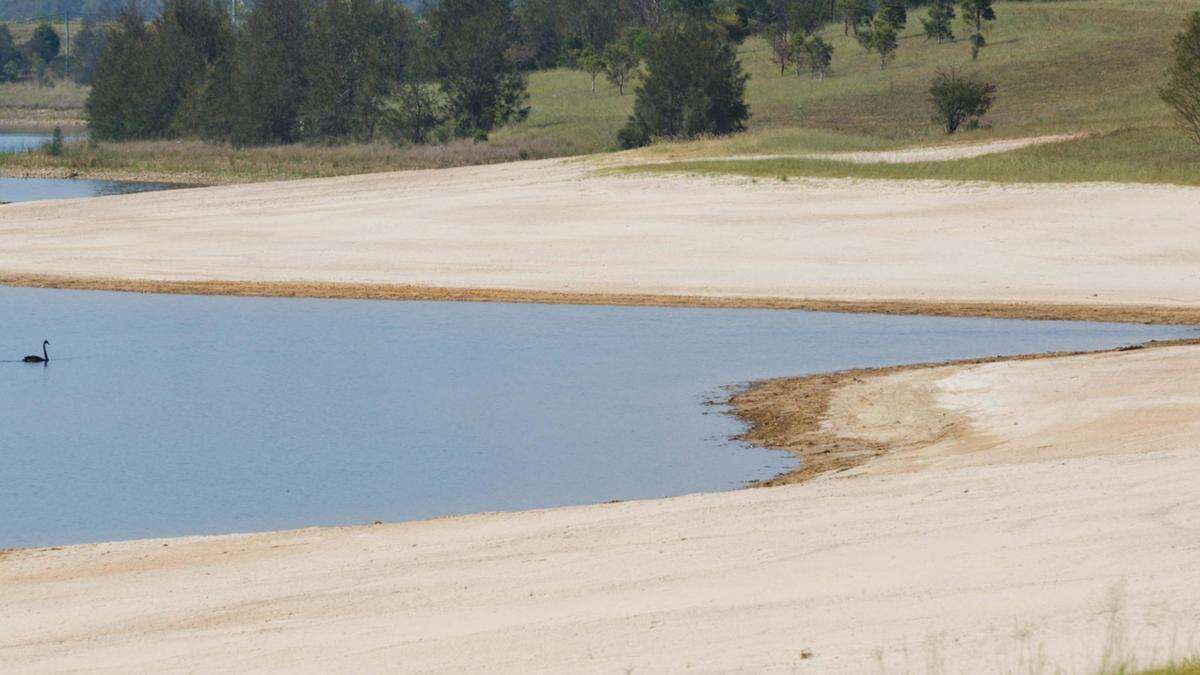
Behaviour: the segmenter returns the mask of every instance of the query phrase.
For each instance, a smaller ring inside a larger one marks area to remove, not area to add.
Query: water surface
[[[145,537],[391,521],[460,513],[586,503],[732,488],[794,467],[791,455],[727,442],[740,425],[704,402],[728,384],[761,378],[858,367],[1053,350],[1102,348],[1194,334],[1190,329],[1126,325],[812,313],[792,311],[201,297],[0,288],[0,360],[0,461],[0,548]],[[52,342],[48,367],[11,362],[38,349],[44,337]]]

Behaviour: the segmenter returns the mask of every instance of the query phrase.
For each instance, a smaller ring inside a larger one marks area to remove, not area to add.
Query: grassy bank
[[[1200,146],[1190,142],[1174,129],[1156,127],[1120,130],[1064,142],[1032,147],[1005,153],[968,159],[900,164],[865,164],[817,159],[709,160],[687,160],[622,169],[629,172],[678,172],[743,176],[765,179],[785,179],[799,177],[885,179],[919,179],[1006,182],[1115,182],[1200,185]]]
[[[985,128],[955,138],[974,140],[1076,131],[1115,133],[1065,148],[1030,150],[1008,157],[932,166],[846,167],[828,161],[728,166],[674,165],[669,170],[733,171],[747,175],[806,175],[956,178],[991,180],[1121,180],[1194,182],[1193,172],[1170,162],[1191,156],[1167,129],[1171,113],[1155,94],[1169,57],[1169,42],[1194,4],[1189,0],[1068,0],[1054,3],[997,2],[998,18],[978,63],[973,63],[965,40],[941,45],[924,40],[919,22],[926,10],[913,10],[894,63],[881,72],[877,59],[834,26],[825,32],[834,47],[834,75],[822,82],[790,72],[781,76],[763,39],[749,39],[740,50],[744,68],[751,76],[746,94],[753,114],[747,132],[729,137],[682,143],[662,143],[639,152],[648,156],[667,158],[881,149],[945,140],[930,118],[927,87],[937,69],[952,68],[981,74],[999,85],[999,97]],[[329,175],[595,153],[614,149],[616,133],[632,109],[633,94],[622,96],[602,79],[593,94],[587,74],[560,69],[530,75],[532,113],[526,122],[499,130],[487,143],[397,149],[383,143],[335,148],[302,146],[238,151],[225,146],[199,143],[125,143],[75,147],[59,159],[40,154],[0,158],[0,173],[75,172],[87,175],[144,173],[210,183]],[[15,110],[60,110],[24,105]],[[79,91],[73,100],[80,106],[85,92]],[[1145,158],[1166,149],[1167,155]]]

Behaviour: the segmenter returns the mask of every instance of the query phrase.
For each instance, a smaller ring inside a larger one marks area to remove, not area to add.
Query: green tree
[[[972,47],[972,60],[977,60],[979,53],[988,45],[983,34],[988,24],[996,19],[992,0],[961,0],[961,17],[971,33],[968,39]]]
[[[0,23],[0,82],[17,80],[25,66],[25,58],[15,44],[12,34],[8,26]]]
[[[509,0],[443,0],[429,11],[429,21],[433,34],[432,41],[438,76],[446,94],[456,136],[485,140],[491,131],[502,125],[523,120],[528,114],[526,81],[508,55],[515,41],[516,27]]]
[[[1188,16],[1185,30],[1174,38],[1173,61],[1167,73],[1167,80],[1160,92],[1162,99],[1176,111],[1181,128],[1196,142],[1200,144],[1200,10]]]
[[[603,56],[605,67],[605,74],[610,83],[617,87],[620,95],[624,94],[624,88],[636,74],[641,62],[629,47],[621,43],[610,43],[605,49]]]
[[[823,80],[831,71],[833,52],[833,47],[819,35],[805,36],[797,36],[794,42],[795,60],[798,72],[803,67],[807,67],[813,77]]]
[[[388,99],[404,71],[411,28],[410,15],[404,7],[385,0],[325,0],[313,9],[302,78],[307,82],[306,94],[298,110],[297,135],[304,137],[334,139],[370,140],[374,138],[380,120],[386,111]]]
[[[98,28],[92,20],[85,19],[80,32],[73,37],[71,48],[71,71],[70,75],[77,83],[86,85],[91,83],[100,58],[105,48],[106,40],[106,33]]]
[[[996,89],[995,85],[972,77],[963,77],[952,71],[938,71],[930,88],[930,99],[935,109],[934,120],[949,134],[954,134],[964,123],[970,127],[978,126],[980,118],[989,111],[994,102]]]
[[[159,72],[158,53],[154,36],[138,11],[132,5],[122,13],[108,34],[108,45],[97,65],[92,88],[85,105],[85,113],[92,137],[103,140],[115,140],[164,135],[169,125],[173,109],[168,103],[162,90],[163,80]]]
[[[836,18],[842,22],[845,36],[852,33],[857,36],[861,28],[865,27],[870,23],[873,12],[872,3],[868,0],[835,0],[834,11]]]
[[[953,31],[953,20],[957,16],[951,0],[932,0],[928,15],[922,22],[927,40],[932,39],[936,40],[938,44],[956,40]]]
[[[698,20],[690,20],[661,30],[652,43],[647,58],[647,73],[638,88],[633,114],[617,138],[622,147],[635,147],[647,144],[656,137],[690,138],[703,134],[725,134],[741,131],[750,114],[744,99],[747,77],[743,72],[735,50],[714,28]]]
[[[259,0],[245,20],[238,42],[232,75],[232,85],[235,99],[231,127],[231,141],[236,145],[294,142],[298,136],[298,121],[308,87],[305,69],[309,36],[306,3],[302,0]]]
[[[879,12],[890,25],[898,32],[903,30],[907,24],[907,9],[905,0],[881,0],[880,8]]]
[[[794,43],[792,35],[779,25],[772,25],[768,30],[767,37],[771,50],[771,58],[773,63],[778,65],[780,76],[784,75],[788,66],[794,59]]]
[[[606,64],[601,54],[589,47],[585,47],[574,55],[574,60],[576,67],[586,73],[590,76],[590,90],[594,93],[596,89],[596,78],[605,71]]]
[[[876,15],[869,28],[860,30],[858,37],[860,44],[868,51],[878,54],[880,61],[880,70],[884,69],[894,58],[899,45],[897,31],[882,13]]]
[[[46,64],[52,63],[59,54],[61,46],[61,38],[49,22],[42,21],[35,29],[26,45],[26,49],[31,55],[39,58]]]

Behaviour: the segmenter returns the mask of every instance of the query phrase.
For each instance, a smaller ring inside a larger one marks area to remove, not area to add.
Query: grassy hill
[[[747,132],[726,138],[658,145],[638,152],[681,159],[714,155],[876,149],[946,140],[931,121],[926,88],[938,68],[980,74],[998,85],[998,100],[983,129],[953,137],[970,140],[1082,131],[1108,134],[1078,145],[1078,165],[1097,168],[1086,177],[1193,182],[1191,168],[1169,171],[1143,167],[1125,174],[1113,172],[1152,148],[1179,161],[1200,159],[1171,127],[1170,111],[1155,94],[1168,60],[1171,37],[1181,29],[1184,16],[1197,8],[1194,0],[1068,0],[1055,2],[997,2],[998,19],[987,35],[990,45],[973,64],[965,40],[940,45],[925,40],[919,24],[925,9],[912,10],[895,61],[885,70],[852,39],[833,26],[825,34],[834,46],[834,75],[822,81],[790,72],[781,77],[763,39],[749,39],[739,52],[749,75],[748,98],[753,115]],[[498,131],[486,144],[459,143],[431,148],[342,147],[251,150],[231,158],[229,149],[190,142],[140,143],[77,148],[54,162],[84,170],[148,171],[160,174],[187,173],[211,180],[250,180],[593,153],[614,149],[616,133],[632,109],[633,94],[621,95],[601,79],[594,94],[586,74],[561,69],[535,73],[530,78],[532,113],[524,123]],[[952,170],[958,175],[998,179],[1054,179],[1060,170],[1053,157],[1062,145],[1009,153],[1021,159],[1000,171],[985,166],[993,157],[930,169],[918,167],[839,167],[837,162],[745,163],[717,166],[673,166],[668,169],[730,171],[752,175],[870,175],[939,177]],[[25,164],[46,165],[50,158],[0,158],[0,169]],[[0,109],[7,90],[0,86]]]

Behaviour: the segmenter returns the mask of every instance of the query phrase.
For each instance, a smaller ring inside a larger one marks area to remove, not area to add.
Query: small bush
[[[930,97],[935,109],[934,120],[949,134],[954,134],[964,123],[973,128],[978,126],[980,120],[990,109],[995,99],[996,85],[970,77],[961,77],[954,71],[938,71],[930,88]]]
[[[64,146],[64,139],[61,127],[55,127],[53,131],[51,139],[46,147],[47,154],[54,157],[58,157],[63,154]]]

